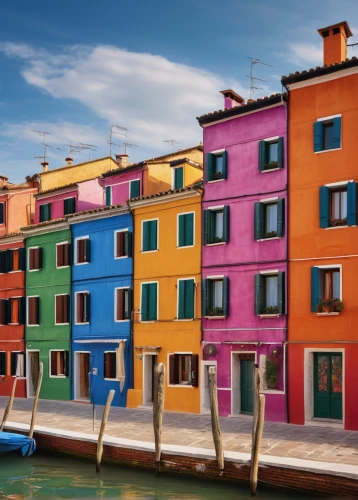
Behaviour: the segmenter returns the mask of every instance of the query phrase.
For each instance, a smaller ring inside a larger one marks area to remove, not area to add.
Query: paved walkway
[[[265,423],[261,449],[261,453],[265,455],[305,459],[345,464],[358,466],[358,432],[345,431],[326,427],[297,426],[290,424],[270,423]],[[103,407],[96,407],[95,432],[92,426],[92,406],[80,403],[39,400],[36,424],[53,428],[81,432],[98,434]],[[163,419],[163,444],[178,445],[213,449],[210,416],[165,412]],[[152,411],[145,409],[130,409],[111,407],[105,434],[116,437],[153,442]],[[224,450],[228,451],[250,453],[251,445],[252,417],[243,416],[236,418],[220,418]],[[8,421],[29,424],[31,418],[32,400],[16,399]],[[0,397],[0,421],[8,399],[4,397]]]

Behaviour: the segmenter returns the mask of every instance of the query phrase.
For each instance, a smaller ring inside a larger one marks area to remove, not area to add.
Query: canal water
[[[199,480],[184,476],[173,476],[163,475],[156,478],[154,471],[137,470],[109,464],[102,464],[100,475],[95,473],[95,463],[62,456],[47,455],[37,452],[31,457],[21,457],[15,454],[0,456],[0,499],[50,499],[48,500],[84,498],[89,499],[102,498],[106,499],[185,500],[239,500],[251,498],[248,490],[248,486],[240,484],[227,484],[205,480]],[[258,500],[306,499],[317,498],[303,493],[285,492],[258,487]]]

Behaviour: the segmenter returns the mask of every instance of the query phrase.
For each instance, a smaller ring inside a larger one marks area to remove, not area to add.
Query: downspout
[[[203,211],[202,210],[202,201],[204,192],[204,188],[199,188],[200,187],[193,189],[200,194],[200,204],[201,218],[200,216],[201,224],[201,229],[200,227],[201,233],[201,239],[200,258],[200,288],[202,285],[202,261],[203,241],[203,232],[202,215]],[[200,309],[200,315],[201,319],[200,321],[201,337],[200,344],[202,344],[203,340],[203,328],[202,321],[201,308],[202,298],[201,296]]]
[[[133,211],[130,205],[129,201],[127,201],[127,205],[129,210],[129,212],[132,218],[132,280],[131,284],[132,294],[132,306],[130,327],[130,331],[132,350],[132,377],[131,389],[134,389],[134,361],[135,363],[134,354],[135,350],[134,345],[134,310],[135,312],[134,305],[134,264],[136,260],[134,257],[135,239],[135,220]]]

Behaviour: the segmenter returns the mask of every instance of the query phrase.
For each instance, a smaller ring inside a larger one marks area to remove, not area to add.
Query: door
[[[240,385],[241,407],[241,413],[246,414],[252,414],[254,408],[253,385],[254,364],[254,360],[240,359]]]
[[[34,397],[36,390],[38,382],[39,372],[39,351],[28,351],[28,367],[29,365],[28,374],[28,397]]]
[[[89,400],[89,382],[90,360],[90,353],[79,353],[79,389],[80,387],[79,394],[79,398]]]
[[[142,357],[144,362],[143,367],[144,372],[143,375],[144,376],[143,381],[143,405],[149,405],[153,404],[154,398],[154,369],[157,362],[157,355],[146,354]]]
[[[342,420],[342,390],[343,382],[342,357],[342,353],[315,353],[314,358],[314,417],[319,418],[325,418]]]

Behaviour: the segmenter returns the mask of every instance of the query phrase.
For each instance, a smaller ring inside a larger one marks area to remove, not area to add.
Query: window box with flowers
[[[322,299],[318,304],[316,308],[316,312],[319,313],[326,313],[324,314],[333,313],[340,313],[343,309],[343,305],[342,301],[338,298],[335,298],[331,299]]]

